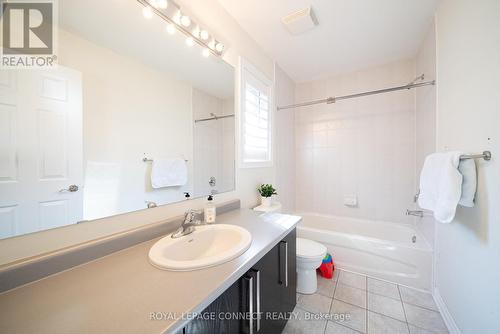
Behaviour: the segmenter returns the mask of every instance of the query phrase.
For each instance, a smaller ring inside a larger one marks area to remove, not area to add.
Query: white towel
[[[443,223],[449,223],[454,219],[457,206],[460,200],[462,191],[462,182],[463,178],[458,169],[462,152],[445,152],[443,153],[435,153],[426,157],[420,178],[420,193],[418,203],[421,208],[433,211],[435,219]]]
[[[186,184],[188,177],[188,173],[186,163],[184,159],[159,159],[153,161],[151,176],[151,181],[152,187],[156,189],[165,187],[182,186]]]
[[[474,200],[476,192],[477,186],[477,182],[476,165],[474,159],[467,159],[461,161],[459,165],[459,170],[463,177],[461,198],[459,202],[460,206],[470,207],[474,207]]]

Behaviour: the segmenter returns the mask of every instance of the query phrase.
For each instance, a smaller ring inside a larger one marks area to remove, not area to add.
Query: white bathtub
[[[431,290],[432,272],[432,250],[422,236],[410,225],[329,216],[307,213],[303,214],[297,213],[304,218],[297,228],[297,236],[317,241],[325,245],[332,256],[337,267],[348,270],[361,273],[373,277],[425,290]]]

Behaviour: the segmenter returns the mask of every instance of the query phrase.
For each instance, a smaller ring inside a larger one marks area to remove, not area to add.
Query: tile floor
[[[383,281],[370,278],[362,275],[336,269],[333,280],[327,280],[318,276],[318,292],[312,295],[297,294],[296,318],[290,319],[283,332],[285,334],[297,334],[301,333],[316,334],[446,334],[448,331],[431,295],[427,293]]]

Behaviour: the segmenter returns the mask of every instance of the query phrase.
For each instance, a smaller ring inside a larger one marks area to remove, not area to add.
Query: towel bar
[[[155,160],[151,159],[150,159],[146,157],[145,157],[141,160],[144,162],[152,162]],[[186,162],[188,162],[188,160],[186,159],[183,160]]]
[[[462,155],[460,158],[460,160],[471,159],[476,159],[481,158],[487,161],[491,160],[492,156],[491,152],[489,151],[485,151],[481,154],[473,155]]]

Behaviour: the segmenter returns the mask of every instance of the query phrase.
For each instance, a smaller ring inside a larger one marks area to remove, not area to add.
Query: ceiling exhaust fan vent
[[[318,25],[318,21],[311,6],[300,10],[290,14],[282,18],[282,22],[285,26],[288,31],[293,35],[298,35],[310,30],[314,28]]]

